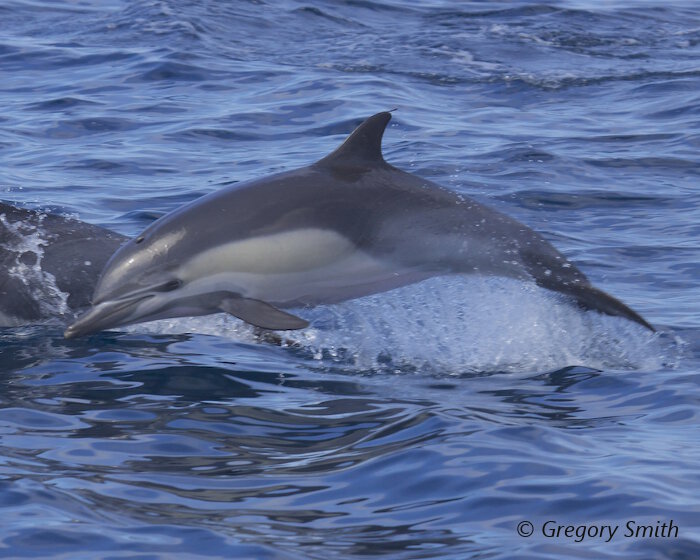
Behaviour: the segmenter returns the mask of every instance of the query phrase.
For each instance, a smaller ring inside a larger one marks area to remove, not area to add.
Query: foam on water
[[[309,329],[281,333],[283,346],[292,347],[304,357],[327,367],[367,371],[423,371],[455,375],[478,372],[530,372],[550,370],[570,366],[584,366],[597,369],[614,369],[661,368],[675,365],[678,344],[664,334],[654,334],[627,320],[591,312],[582,312],[558,295],[528,283],[497,277],[455,277],[433,278],[420,283],[334,305],[298,310],[298,314],[312,322]],[[224,314],[205,317],[176,319],[131,326],[128,331],[165,333],[190,332],[223,336],[241,342],[251,342],[257,339],[254,328]]]
[[[56,282],[55,276],[43,269],[42,264],[44,253],[44,247],[49,244],[48,234],[41,228],[44,216],[40,214],[37,224],[32,224],[25,221],[10,222],[5,214],[0,214],[0,221],[7,234],[3,236],[4,241],[0,243],[0,247],[9,253],[14,255],[14,260],[4,264],[9,275],[21,281],[27,288],[33,299],[38,302],[40,310],[42,316],[46,317],[69,314],[70,310],[67,302],[69,294],[60,290]]]

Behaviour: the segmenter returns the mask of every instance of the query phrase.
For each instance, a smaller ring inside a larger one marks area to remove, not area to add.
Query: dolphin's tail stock
[[[587,310],[592,310],[613,316],[619,316],[635,322],[654,332],[654,327],[632,309],[617,299],[603,291],[588,284],[576,284],[572,285],[558,286],[555,290],[573,298],[580,307]],[[549,286],[542,286],[546,288]]]
[[[541,255],[535,255],[523,250],[521,256],[526,267],[539,287],[563,294],[573,299],[579,307],[585,310],[593,310],[607,315],[622,317],[637,323],[654,332],[657,330],[637,313],[619,300],[599,289],[592,286],[583,272],[557,252],[547,256]]]
[[[535,281],[540,287],[561,293],[572,298],[581,309],[588,310],[592,310],[612,316],[617,316],[622,317],[637,323],[654,332],[657,331],[648,322],[632,309],[614,297],[599,289],[594,287],[585,281],[567,283],[551,282],[541,278],[536,278]]]

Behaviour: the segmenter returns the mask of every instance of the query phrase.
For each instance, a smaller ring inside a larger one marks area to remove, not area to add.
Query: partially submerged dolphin
[[[124,236],[94,225],[57,215],[16,207],[0,201],[0,326],[15,326],[38,322],[53,316],[70,315],[89,306],[100,272],[116,249],[128,239]]]
[[[165,318],[227,312],[255,326],[272,330],[301,329],[309,323],[283,309],[337,302],[399,287],[438,275],[461,274],[498,275],[533,281],[542,287],[569,296],[578,306],[629,319],[654,330],[642,317],[621,302],[590,284],[585,275],[535,231],[511,218],[428,181],[395,168],[384,161],[381,149],[382,136],[391,116],[387,111],[368,118],[333,153],[306,167],[234,185],[205,196],[158,219],[114,254],[99,279],[90,310],[64,331],[67,338],[124,325]]]

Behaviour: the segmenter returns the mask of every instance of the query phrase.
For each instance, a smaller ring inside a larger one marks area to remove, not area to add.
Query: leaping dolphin
[[[642,317],[621,302],[590,284],[585,275],[540,235],[514,219],[384,162],[381,147],[382,137],[392,114],[383,111],[367,119],[333,153],[306,167],[234,185],[202,197],[156,220],[139,235],[120,248],[107,263],[95,290],[91,309],[66,329],[65,337],[74,337],[102,330],[157,319],[227,312],[255,326],[272,330],[301,329],[309,324],[303,319],[282,310],[337,302],[399,287],[438,275],[463,274],[498,275],[533,281],[542,287],[566,295],[583,308],[626,318],[654,330]]]

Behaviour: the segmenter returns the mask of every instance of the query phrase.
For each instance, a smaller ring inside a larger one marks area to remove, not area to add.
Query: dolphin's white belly
[[[415,270],[403,269],[390,262],[378,259],[357,248],[352,241],[332,230],[309,228],[226,243],[207,250],[186,261],[180,268],[180,275],[189,293],[196,294],[220,291],[236,292],[247,298],[258,299],[284,307],[337,302],[385,290],[426,278],[431,275]]]

